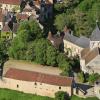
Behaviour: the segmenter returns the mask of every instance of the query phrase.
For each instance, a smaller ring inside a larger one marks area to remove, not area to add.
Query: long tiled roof
[[[90,41],[90,39],[83,36],[80,37],[80,38],[75,41],[75,44],[81,47],[85,48],[89,47]]]
[[[30,71],[22,70],[11,68],[6,72],[5,77],[18,80],[26,81],[37,82],[49,84],[53,85],[64,86],[71,86],[72,84],[73,78],[69,77],[62,76],[52,75],[42,73]]]
[[[5,24],[5,25],[2,30],[2,32],[10,32],[11,31],[8,25],[9,24]]]
[[[64,37],[64,41],[65,40],[72,42],[72,43],[77,45],[83,48],[85,48],[89,47],[90,39],[83,36],[80,37],[80,38],[70,34],[71,33],[66,33]]]
[[[79,38],[75,36],[70,34],[71,33],[66,32],[68,33],[65,33],[64,39],[69,41],[73,43]]]
[[[9,4],[15,5],[19,5],[21,1],[22,0],[0,0],[0,3]]]
[[[98,48],[94,48],[93,50],[89,51],[87,49],[87,53],[85,52],[86,53],[83,57],[81,56],[85,61],[86,65],[87,64],[97,56],[100,55],[100,49]]]

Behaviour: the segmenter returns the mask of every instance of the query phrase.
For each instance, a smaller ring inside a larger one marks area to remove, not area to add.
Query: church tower
[[[97,47],[99,47],[100,49],[100,29],[98,25],[98,21],[96,21],[96,26],[92,33],[90,37],[90,48],[91,50]]]

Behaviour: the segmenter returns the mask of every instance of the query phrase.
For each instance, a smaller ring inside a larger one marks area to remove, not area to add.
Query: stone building
[[[92,33],[90,37],[90,46],[89,47],[84,49],[85,50],[82,50],[80,58],[80,63],[82,71],[84,71],[86,73],[99,73],[100,75],[100,30],[97,24],[96,27]]]
[[[11,68],[9,69],[8,70],[3,77],[1,81],[0,79],[0,88],[5,88],[21,91],[26,93],[30,93],[44,96],[54,97],[56,92],[59,91],[64,91],[70,95],[71,96],[73,92],[73,78],[69,77],[61,76],[54,75],[44,74],[42,73],[29,71],[16,69]]]
[[[64,33],[65,35],[63,40],[64,44],[64,48],[65,54],[67,52],[69,56],[78,56],[76,55],[80,56],[81,51],[85,48],[89,47],[89,45],[90,39],[83,36],[79,37],[74,36],[71,30],[69,30],[66,26],[64,29]]]

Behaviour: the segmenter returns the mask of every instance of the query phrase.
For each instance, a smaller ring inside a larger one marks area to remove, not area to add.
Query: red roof
[[[2,9],[0,7],[0,22],[2,22],[3,14],[2,13]]]
[[[69,77],[62,76],[52,75],[42,73],[38,72],[29,71],[17,69],[10,68],[5,75],[5,77],[18,80],[26,81],[37,82],[49,84],[53,85],[64,86],[71,86],[72,84],[72,82],[73,78]]]
[[[29,16],[27,14],[23,14],[19,13],[18,15],[17,13],[17,17],[16,15],[17,19],[25,20],[28,19]]]
[[[20,0],[0,0],[0,3],[9,4],[16,5],[20,5]]]

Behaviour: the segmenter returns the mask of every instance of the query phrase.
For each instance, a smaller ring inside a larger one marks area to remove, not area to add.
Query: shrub
[[[69,100],[69,96],[66,92],[60,91],[59,91],[55,93],[55,100]]]

